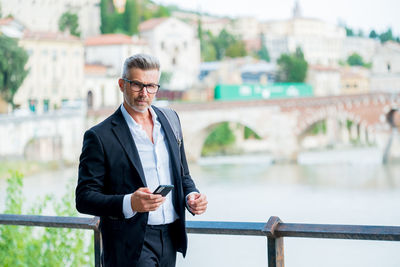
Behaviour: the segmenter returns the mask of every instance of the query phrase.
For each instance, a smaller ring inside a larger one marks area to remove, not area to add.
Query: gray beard
[[[137,108],[133,105],[131,105],[127,100],[126,102],[130,108],[131,108],[135,111],[141,113],[145,113],[148,109],[147,107],[145,110],[141,110]]]

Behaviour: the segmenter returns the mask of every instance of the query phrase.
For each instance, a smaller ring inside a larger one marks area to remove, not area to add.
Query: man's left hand
[[[190,209],[194,214],[199,215],[205,212],[207,208],[208,201],[207,200],[206,195],[199,193],[195,192],[197,193],[192,193],[188,196],[187,203]]]

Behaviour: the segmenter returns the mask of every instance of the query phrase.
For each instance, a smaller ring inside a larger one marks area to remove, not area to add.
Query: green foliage
[[[270,62],[270,58],[269,53],[265,45],[262,45],[259,51],[257,51],[257,55],[259,59],[266,60],[264,61]]]
[[[16,40],[0,34],[0,96],[7,102],[11,104],[14,108],[15,106],[13,100],[15,94],[23,82],[29,71],[24,68],[28,60],[28,54],[23,48],[19,47]]]
[[[326,121],[320,121],[316,123],[312,126],[312,127],[310,131],[311,134],[314,135],[322,134],[326,134],[327,130],[326,123]]]
[[[75,36],[80,37],[81,32],[77,29],[79,28],[78,18],[77,14],[67,11],[62,14],[58,22],[60,32],[64,32],[65,30],[69,30],[70,34]]]
[[[347,60],[347,64],[351,66],[362,66],[366,68],[370,68],[372,67],[372,63],[365,63],[363,59],[359,54],[355,53],[353,53],[353,54],[349,56]]]
[[[161,86],[163,86],[169,84],[171,80],[173,74],[172,72],[168,72],[162,71],[160,76],[160,80],[159,82]]]
[[[238,57],[243,57],[247,55],[247,53],[244,42],[240,40],[237,40],[229,45],[226,49],[226,56],[229,57],[233,58]]]
[[[363,66],[364,64],[363,58],[358,54],[356,53],[354,53],[348,57],[347,62],[350,66]]]
[[[134,0],[127,0],[125,4],[125,11],[122,13],[118,13],[113,4],[113,0],[101,0],[100,4],[101,20],[101,31],[103,34],[108,33],[122,33],[130,35],[137,34],[139,24],[144,21],[152,18],[163,17],[169,17],[171,12],[169,8],[161,5],[156,6],[152,1],[146,0],[142,1]]]
[[[125,11],[123,15],[124,20],[124,24],[126,32],[130,35],[137,34],[138,32],[138,28],[140,20],[139,13],[139,12],[136,1],[134,0],[126,0],[125,9]]]
[[[295,53],[289,54],[282,54],[277,62],[279,66],[278,79],[279,82],[297,82],[301,83],[305,80],[308,68],[308,64],[304,58],[304,55],[301,48],[297,48]]]
[[[352,29],[346,26],[345,25],[346,35],[347,36],[355,36],[355,35]]]
[[[382,44],[383,43],[388,41],[392,41],[395,40],[393,36],[391,28],[390,27],[387,31],[379,35],[379,38]]]
[[[156,12],[154,13],[154,17],[169,17],[171,16],[171,12],[170,11],[167,7],[163,6],[159,6]]]
[[[228,121],[223,123],[219,124],[210,134],[206,139],[203,148],[202,155],[215,154],[222,151],[223,152],[227,150],[233,146],[235,142],[235,136],[231,129],[230,129]]]
[[[112,32],[113,28],[112,24],[110,20],[110,12],[111,14],[110,8],[110,4],[113,3],[109,0],[101,0],[100,4],[100,8],[101,24],[100,29],[101,33],[105,34],[110,33]]]
[[[260,49],[256,54],[259,59],[264,60],[268,62],[270,62],[270,56],[265,42],[265,38],[264,34],[262,34],[260,35],[261,43],[261,47]]]
[[[244,128],[244,139],[255,139],[260,140],[261,138],[260,136],[251,129],[246,126]]]
[[[217,53],[215,48],[212,44],[208,43],[203,43],[205,44],[201,45],[201,54],[202,60],[206,62],[209,61],[213,61],[217,60]]]
[[[37,228],[21,226],[10,226],[0,226],[0,261],[3,266],[83,266],[93,265],[93,240],[87,245],[90,231],[69,229],[63,228]],[[6,203],[4,214],[23,214],[40,215],[50,202],[52,203],[57,216],[78,216],[74,206],[74,192],[70,186],[67,193],[60,202],[55,201],[53,196],[47,195],[37,199],[31,208],[26,211],[23,206],[26,202],[22,194],[23,180],[22,174],[15,172],[11,172],[11,177],[7,180]]]
[[[369,38],[375,39],[379,37],[375,30],[371,30],[370,35],[369,33]]]
[[[201,48],[201,56],[203,61],[207,61],[222,60],[225,56],[232,57],[242,57],[247,55],[244,42],[235,38],[235,37],[224,29],[220,32],[218,36],[214,36],[210,31],[202,32],[201,25],[199,23],[198,32]]]
[[[394,36],[391,28],[389,28],[386,30],[387,31],[380,34],[378,34],[375,30],[371,30],[370,35],[369,33],[369,38],[375,39],[379,39],[381,42],[382,43],[389,41],[395,41],[399,43],[400,43],[400,37],[396,37]]]

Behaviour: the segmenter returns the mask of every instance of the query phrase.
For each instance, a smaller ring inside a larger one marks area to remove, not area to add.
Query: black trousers
[[[172,239],[173,238],[172,229],[171,225],[148,225],[146,228],[144,243],[141,254],[138,261],[137,267],[175,267],[176,263],[176,256],[177,252]]]

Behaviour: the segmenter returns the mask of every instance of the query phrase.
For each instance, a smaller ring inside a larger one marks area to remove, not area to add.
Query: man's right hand
[[[159,208],[158,207],[162,205],[166,198],[158,194],[152,194],[152,192],[146,187],[142,187],[135,191],[131,196],[131,206],[133,211],[138,212],[145,212],[154,211]]]

